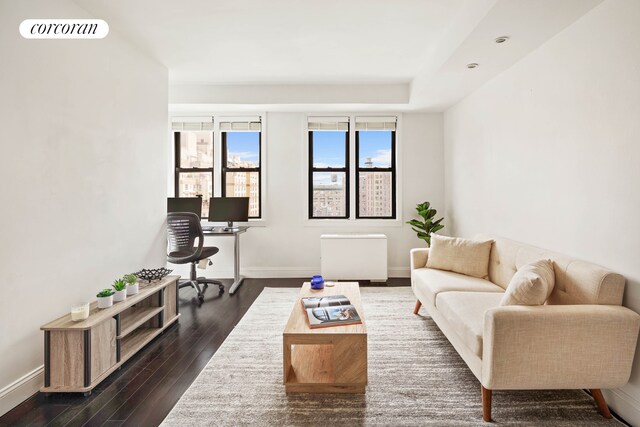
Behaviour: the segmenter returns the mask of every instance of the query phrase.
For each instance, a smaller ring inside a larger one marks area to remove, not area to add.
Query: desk
[[[227,229],[222,226],[218,227],[203,227],[203,232],[204,236],[234,236],[234,281],[229,291],[232,296],[241,285],[244,277],[240,276],[240,248],[239,235],[247,231],[248,226],[239,226],[232,229]]]

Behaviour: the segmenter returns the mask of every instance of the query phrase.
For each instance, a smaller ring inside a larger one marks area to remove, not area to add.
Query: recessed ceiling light
[[[476,68],[480,65],[477,63],[469,63],[468,65],[467,63],[467,68],[472,69]]]
[[[500,44],[505,42],[509,40],[509,37],[505,36],[500,36],[502,37],[497,37],[494,42]]]

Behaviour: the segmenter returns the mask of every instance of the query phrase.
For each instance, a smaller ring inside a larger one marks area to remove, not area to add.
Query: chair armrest
[[[429,252],[429,248],[415,248],[410,250],[410,269],[412,270],[425,267],[427,262]]]
[[[540,306],[507,306],[490,309],[485,313],[483,339],[482,384],[489,389],[544,389],[615,388],[626,384],[629,380],[640,327],[640,315],[622,306],[602,305],[544,305]]]

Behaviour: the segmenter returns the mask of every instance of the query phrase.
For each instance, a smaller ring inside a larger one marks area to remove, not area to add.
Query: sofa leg
[[[482,394],[483,419],[486,423],[491,421],[491,408],[492,390],[487,389],[483,386],[481,386]]]
[[[604,418],[609,419],[613,418],[602,393],[600,389],[591,389],[591,392],[594,399],[600,412]]]
[[[417,315],[422,304],[418,299],[416,302],[416,303],[413,314]]]

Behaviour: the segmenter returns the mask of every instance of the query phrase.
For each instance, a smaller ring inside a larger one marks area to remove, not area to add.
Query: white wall
[[[0,287],[0,415],[42,386],[43,334],[38,327],[68,312],[73,303],[94,298],[97,290],[109,286],[115,278],[142,267],[164,265],[165,239],[164,223],[166,203],[167,70],[130,47],[113,32],[104,40],[25,40],[19,35],[18,26],[25,18],[83,18],[89,16],[74,3],[65,0],[53,2],[23,0],[0,2],[0,115],[2,166],[0,170],[0,260],[3,283]]]
[[[409,226],[400,221],[392,226],[367,225],[367,221],[359,221],[354,225],[332,225],[331,220],[325,221],[326,225],[311,225],[307,219],[308,213],[306,159],[306,115],[302,113],[266,113],[266,191],[263,205],[266,227],[253,227],[241,237],[241,273],[249,277],[307,277],[320,271],[320,235],[324,233],[377,232],[387,234],[389,252],[388,261],[390,277],[409,277],[409,249],[425,245],[416,236]],[[398,170],[398,187],[401,192],[402,204],[397,208],[404,221],[414,217],[416,204],[428,199],[437,207],[444,208],[443,173],[442,114],[406,113],[402,115],[398,137],[400,156]],[[231,237],[207,238],[207,244],[217,245],[221,250],[213,259],[214,266],[209,268],[206,275],[213,277],[228,277],[232,275],[233,248]],[[181,266],[171,266],[182,274],[187,274],[188,269]]]
[[[457,235],[471,236],[478,232],[489,232],[580,257],[610,268],[627,276],[625,305],[640,312],[640,167],[640,25],[640,3],[636,0],[607,0],[508,70],[491,81],[445,113],[445,186],[447,217]],[[630,384],[606,395],[611,406],[627,420],[636,425],[640,425],[640,355],[638,355]]]

